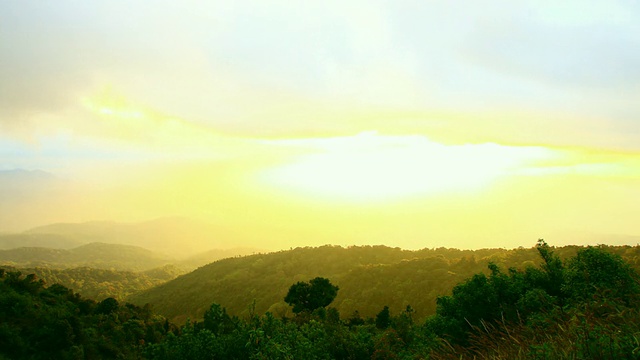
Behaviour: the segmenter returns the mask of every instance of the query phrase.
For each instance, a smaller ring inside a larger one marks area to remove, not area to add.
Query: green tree
[[[605,296],[610,299],[627,303],[640,293],[640,288],[638,284],[639,278],[638,273],[634,270],[617,255],[606,252],[604,247],[588,247],[579,251],[576,256],[569,261],[566,272],[566,280],[563,290],[572,302],[588,301],[595,295]]]
[[[351,317],[349,318],[348,323],[349,327],[356,326],[364,325],[365,323],[364,318],[363,320],[358,310],[355,310]]]
[[[539,240],[536,248],[543,261],[540,269],[531,268],[521,271],[511,268],[504,274],[496,264],[489,262],[488,267],[490,272],[489,276],[482,273],[476,274],[453,288],[451,296],[442,296],[437,298],[437,315],[428,321],[428,326],[438,335],[445,335],[454,342],[467,345],[469,331],[483,327],[488,323],[499,321],[513,322],[526,321],[528,316],[537,312],[549,310],[562,299],[564,280],[564,266],[559,258],[543,240]]]
[[[327,307],[334,299],[337,295],[339,288],[331,283],[327,278],[317,277],[307,282],[299,282],[291,286],[284,300],[291,306],[293,306],[293,313],[307,312],[312,313],[315,309]]]
[[[543,239],[539,239],[536,248],[544,262],[541,266],[546,275],[546,280],[541,284],[548,294],[555,297],[562,297],[562,289],[564,282],[564,265],[558,256],[557,256]]]
[[[380,311],[376,316],[376,327],[380,329],[385,329],[389,327],[391,323],[391,318],[390,311],[388,306],[384,306],[383,310]]]
[[[212,303],[209,310],[205,311],[203,323],[204,328],[210,331],[214,334],[225,333],[231,331],[230,326],[232,328],[231,319],[227,313],[225,308],[216,303]]]
[[[118,310],[119,306],[119,304],[117,300],[111,297],[105,299],[98,304],[96,308],[96,312],[102,314],[109,314],[114,312]]]

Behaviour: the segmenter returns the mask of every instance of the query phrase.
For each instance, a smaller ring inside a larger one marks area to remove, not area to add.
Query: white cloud
[[[402,1],[312,2],[292,3],[288,1],[220,2],[194,1],[177,5],[166,2],[94,2],[81,4],[62,1],[54,4],[2,3],[0,7],[1,36],[0,53],[4,65],[0,68],[0,126],[17,121],[39,125],[30,118],[33,113],[52,113],[58,117],[81,105],[77,99],[108,84],[128,97],[166,114],[208,124],[230,132],[250,134],[290,134],[306,127],[312,131],[343,128],[352,133],[352,111],[371,111],[463,112],[472,117],[477,110],[555,113],[556,118],[589,116],[607,120],[614,137],[638,128],[630,119],[637,119],[640,73],[636,65],[640,59],[640,12],[634,3],[593,1],[576,3],[491,1],[487,2],[458,1],[442,3]]]

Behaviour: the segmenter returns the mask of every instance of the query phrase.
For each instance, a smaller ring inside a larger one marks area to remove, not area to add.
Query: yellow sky
[[[29,207],[4,208],[17,222],[32,225],[58,221],[86,221],[100,219],[136,221],[165,216],[187,216],[232,228],[236,237],[230,243],[277,249],[303,245],[342,244],[384,244],[406,248],[445,246],[470,248],[528,246],[541,236],[557,244],[593,242],[614,241],[628,241],[638,234],[636,219],[640,189],[640,153],[592,148],[486,142],[456,142],[455,136],[440,143],[422,134],[407,135],[387,134],[374,129],[350,135],[283,138],[238,137],[140,106],[108,89],[78,100],[99,129],[100,138],[86,140],[94,153],[86,159],[74,158],[61,188],[41,198],[24,201]]]
[[[235,237],[226,243],[276,249],[294,246],[333,244],[383,244],[408,248],[443,246],[470,248],[532,246],[539,237],[553,244],[608,242],[635,244],[640,238],[637,216],[640,212],[640,70],[640,8],[626,1],[595,1],[558,3],[545,1],[427,4],[412,2],[355,2],[353,6],[331,1],[292,5],[288,2],[191,2],[182,6],[99,1],[84,5],[63,1],[55,5],[0,4],[0,120],[0,231],[17,231],[45,223],[99,220],[138,221],[167,216],[187,216],[234,229]],[[46,181],[15,176],[21,170],[42,170],[54,175]]]

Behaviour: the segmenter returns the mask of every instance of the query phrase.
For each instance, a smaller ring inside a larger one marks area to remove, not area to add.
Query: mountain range
[[[10,249],[18,247],[43,247],[57,249],[69,249],[80,245],[97,242],[115,244],[130,245],[145,248],[172,258],[183,259],[199,255],[214,248],[223,251],[232,249],[227,245],[233,243],[234,235],[225,228],[183,217],[167,217],[141,222],[131,222],[97,221],[77,223],[57,223],[36,227],[20,233],[10,233],[0,234],[0,249]],[[229,250],[226,255],[233,256],[240,254]],[[244,253],[250,253],[245,249]]]

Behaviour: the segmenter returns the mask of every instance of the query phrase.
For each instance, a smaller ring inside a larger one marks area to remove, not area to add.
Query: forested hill
[[[46,267],[26,268],[18,268],[6,266],[0,267],[6,271],[20,272],[24,274],[35,274],[38,279],[43,281],[43,286],[47,287],[58,284],[70,289],[86,298],[98,301],[111,297],[119,301],[123,301],[131,294],[145,290],[173,279],[185,271],[173,265],[166,265],[161,267],[141,272],[137,272],[108,269],[100,269],[85,267],[80,267],[60,269]]]
[[[0,250],[0,264],[9,265],[22,268],[29,267],[47,267],[58,268],[87,267],[102,269],[111,269],[135,271],[142,271],[160,267],[173,261],[171,259],[143,248],[128,245],[97,243],[91,243],[70,249],[56,249],[36,247],[25,247],[7,250]]]
[[[399,313],[408,305],[412,306],[418,318],[424,318],[435,313],[435,297],[449,294],[456,284],[478,272],[487,272],[487,264],[492,261],[503,268],[514,267],[522,269],[528,266],[540,264],[540,258],[535,248],[508,250],[501,249],[463,250],[439,248],[410,251],[382,246],[369,246],[344,248],[336,246],[324,246],[316,248],[298,248],[287,251],[220,260],[154,288],[130,297],[129,301],[137,305],[152,304],[156,311],[179,323],[184,322],[187,318],[196,319],[202,318],[205,310],[214,302],[226,308],[230,314],[244,316],[253,311],[258,314],[269,311],[277,316],[289,313],[290,307],[282,301],[289,287],[295,282],[306,281],[317,276],[325,277],[340,288],[338,295],[332,305],[339,310],[342,317],[349,317],[356,310],[364,317],[373,317],[385,306],[389,306],[392,312]],[[621,256],[637,269],[640,259],[640,247],[619,246],[606,248]],[[556,249],[556,253],[562,258],[574,256],[579,248],[571,246]]]

